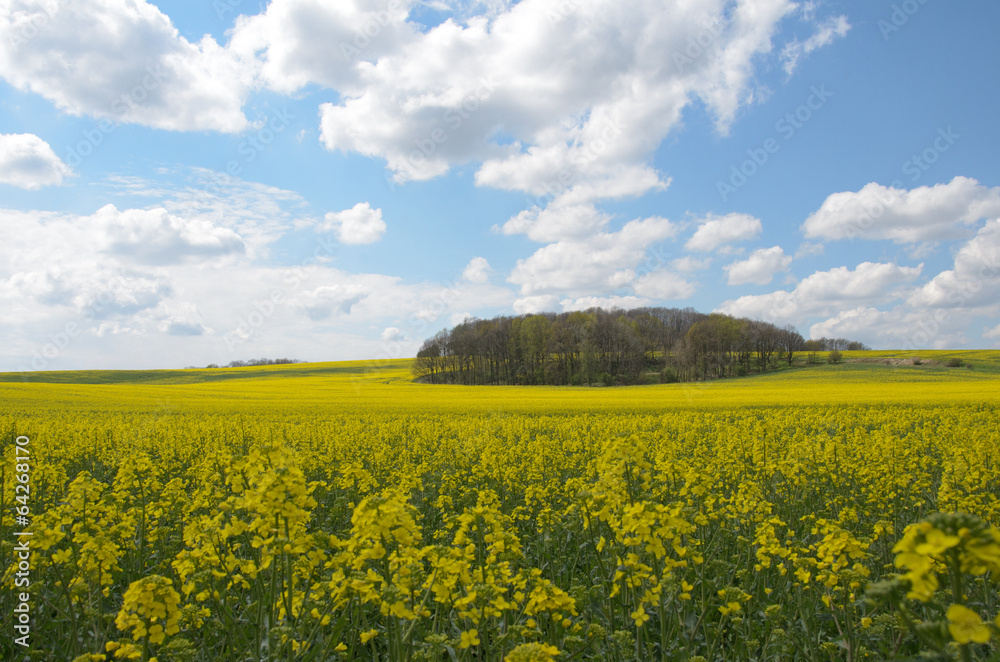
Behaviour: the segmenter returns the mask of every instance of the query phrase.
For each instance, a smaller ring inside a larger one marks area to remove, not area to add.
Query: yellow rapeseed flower
[[[948,628],[954,641],[960,644],[966,644],[971,642],[980,643],[987,643],[991,636],[989,627],[983,622],[978,614],[965,606],[953,603],[948,609],[946,615],[948,622]]]
[[[554,662],[554,657],[560,655],[560,651],[557,647],[547,644],[534,642],[520,645],[515,648],[504,658],[504,662]]]
[[[636,626],[640,627],[650,619],[649,615],[645,611],[641,606],[640,608],[632,612],[630,616],[634,621]]]
[[[468,648],[473,646],[477,646],[481,643],[478,637],[478,632],[475,628],[470,630],[461,632],[459,648],[463,649]]]
[[[115,623],[119,630],[125,631],[131,629],[133,640],[138,641],[148,636],[149,643],[162,644],[166,636],[179,632],[178,620],[180,612],[178,608],[180,597],[168,578],[157,575],[151,575],[131,583],[124,596],[124,603],[116,618]]]

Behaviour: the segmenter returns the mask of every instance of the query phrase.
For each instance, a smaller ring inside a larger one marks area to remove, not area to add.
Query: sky
[[[265,357],[319,361],[410,357],[433,334],[468,318],[590,308],[687,307],[793,325],[806,337],[847,337],[884,349],[1000,348],[1000,134],[996,122],[1000,96],[1000,2],[928,0],[632,0],[204,0],[0,0],[0,371],[175,368]]]

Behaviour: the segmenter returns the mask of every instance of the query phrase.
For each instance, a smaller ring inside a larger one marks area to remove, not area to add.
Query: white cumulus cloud
[[[909,300],[910,304],[916,307],[972,308],[995,305],[999,304],[996,293],[1000,288],[1000,219],[994,219],[987,222],[973,238],[961,245],[955,255],[953,268],[942,272],[912,294]]]
[[[785,255],[783,250],[780,246],[755,250],[747,259],[734,262],[724,267],[728,275],[728,285],[752,284],[765,285],[771,282],[775,274],[787,270],[792,261],[792,257]]]
[[[753,99],[755,61],[773,50],[772,40],[781,22],[797,8],[791,0],[681,2],[677,0],[644,0],[623,4],[614,0],[596,0],[567,7],[563,0],[544,0],[437,3],[456,15],[428,29],[415,25],[411,11],[418,4],[410,0],[389,3],[360,0],[326,3],[315,0],[273,0],[262,14],[238,20],[229,46],[242,60],[257,59],[261,83],[288,94],[312,84],[338,90],[339,100],[321,105],[321,141],[327,148],[383,159],[398,182],[440,176],[457,163],[478,161],[477,184],[546,195],[573,192],[576,204],[602,197],[635,195],[666,185],[648,162],[648,156],[680,120],[683,108],[697,99],[706,104],[724,133],[742,105]],[[696,57],[682,57],[692,35],[708,30],[712,46]],[[811,39],[809,48],[822,45]]]
[[[512,305],[514,312],[520,315],[525,314],[533,314],[543,312],[552,311],[559,302],[558,296],[554,295],[534,295],[516,299]]]
[[[94,222],[103,227],[108,244],[105,250],[126,259],[144,264],[154,265],[176,263],[186,259],[199,257],[206,258],[234,254],[243,254],[245,250],[244,242],[236,232],[228,228],[217,227],[207,220],[186,218],[173,215],[163,208],[147,210],[129,209],[122,211],[109,204],[97,211],[92,218]]]
[[[905,287],[920,276],[923,266],[907,267],[891,263],[863,262],[852,270],[845,267],[816,272],[805,278],[792,291],[782,290],[760,295],[749,295],[725,302],[718,307],[718,311],[736,316],[795,323],[800,323],[808,317],[835,315],[846,309],[861,306],[872,306],[899,300],[907,294]]]
[[[522,295],[562,293],[575,297],[606,293],[628,285],[636,279],[635,269],[643,260],[648,249],[655,243],[675,236],[678,230],[675,224],[664,218],[653,217],[627,222],[619,232],[601,232],[582,240],[565,240],[546,245],[527,258],[519,260],[507,281],[520,286]]]
[[[870,183],[857,192],[840,192],[828,196],[819,209],[807,218],[801,229],[807,238],[891,240],[897,243],[911,244],[926,241],[951,240],[967,237],[971,232],[970,228],[983,218],[1000,216],[1000,187],[988,188],[974,179],[958,176],[948,183],[920,187],[908,190]]]
[[[711,264],[711,258],[696,258],[692,256],[685,256],[671,261],[671,267],[675,270],[681,272],[692,272],[707,269]]]
[[[575,204],[567,205],[555,203],[543,208],[536,205],[519,213],[507,221],[501,228],[505,235],[526,234],[530,239],[540,242],[551,242],[563,239],[573,239],[586,237],[603,228],[611,219],[611,215],[596,209],[593,204]]]
[[[474,283],[486,283],[489,279],[489,275],[492,270],[487,260],[482,257],[474,257],[468,264],[463,271],[462,278],[467,281]]]
[[[386,342],[397,342],[403,340],[407,340],[405,333],[397,327],[386,327],[381,334],[381,339]]]
[[[0,13],[0,75],[16,88],[41,95],[67,113],[173,130],[208,130],[236,132],[249,126],[241,108],[253,84],[255,63],[244,61],[206,35],[198,44],[187,41],[157,7],[142,0],[18,0],[16,12],[9,7]]]
[[[682,276],[668,270],[657,270],[638,277],[633,284],[633,289],[637,295],[660,301],[680,300],[687,299],[695,293],[695,285],[687,280]]]
[[[762,225],[760,220],[750,215],[738,213],[731,213],[724,216],[710,215],[700,221],[700,225],[685,245],[686,249],[694,251],[709,252],[730,244],[749,240],[758,236],[762,231]]]
[[[906,306],[896,306],[888,310],[862,306],[854,309],[845,310],[833,317],[813,325],[810,329],[811,338],[842,337],[862,341],[871,346],[898,349],[906,351],[921,349],[952,349],[968,342],[965,331],[969,320],[963,316],[954,316],[940,310],[923,310],[910,308]]]
[[[45,186],[60,185],[65,177],[71,175],[71,169],[62,160],[58,158],[48,143],[34,134],[0,134],[0,183],[10,184],[24,189],[36,190]]]
[[[368,244],[380,241],[386,230],[386,224],[382,217],[382,212],[380,208],[372,209],[368,201],[357,204],[350,209],[339,212],[330,212],[325,215],[325,221],[317,229],[321,231],[334,231],[342,243],[354,245]]]
[[[574,299],[565,299],[559,302],[564,312],[582,311],[594,308],[602,308],[606,310],[617,309],[631,309],[650,305],[651,302],[647,299],[633,296],[617,296],[601,297],[590,296]]]

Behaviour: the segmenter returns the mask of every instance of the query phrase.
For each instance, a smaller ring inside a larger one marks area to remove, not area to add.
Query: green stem
[[[948,562],[951,584],[953,603],[959,605],[964,605],[962,581],[961,564],[958,548],[953,548],[948,551],[949,563]],[[960,654],[962,662],[972,662],[971,653],[968,642],[959,646]]]

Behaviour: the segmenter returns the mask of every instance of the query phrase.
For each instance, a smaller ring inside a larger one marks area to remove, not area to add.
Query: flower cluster
[[[902,577],[909,582],[908,597],[925,602],[929,601],[940,586],[939,576],[950,571],[956,574],[980,575],[990,572],[995,580],[1000,580],[1000,531],[974,516],[958,513],[933,515],[926,520],[908,527],[900,540],[892,549],[896,553],[895,566],[905,571]]]
[[[131,631],[132,641],[143,642],[145,651],[151,645],[163,644],[167,636],[178,633],[180,629],[178,624],[180,596],[174,589],[169,579],[158,575],[151,575],[130,584],[124,595],[124,603],[115,620],[116,627],[122,631]],[[109,652],[114,651],[115,657],[134,658],[140,652],[134,645],[120,642],[109,642],[106,647]]]

